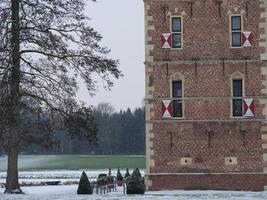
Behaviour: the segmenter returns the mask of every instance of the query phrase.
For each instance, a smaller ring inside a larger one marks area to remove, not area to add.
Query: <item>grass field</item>
[[[19,171],[46,170],[68,170],[91,169],[96,169],[121,168],[136,168],[145,169],[145,156],[136,156],[132,155],[126,156],[116,156],[94,155],[28,155],[19,156]],[[5,171],[6,169],[7,157],[0,157],[0,171]]]

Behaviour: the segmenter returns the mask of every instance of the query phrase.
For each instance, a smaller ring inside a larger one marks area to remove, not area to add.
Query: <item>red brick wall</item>
[[[151,168],[151,173],[188,173],[192,172],[197,173],[210,173],[251,172],[262,172],[263,166],[261,144],[261,136],[259,131],[260,123],[258,122],[253,123],[247,122],[248,123],[230,122],[195,122],[191,123],[155,123],[153,127],[155,131],[154,132],[154,147],[155,155],[152,157],[155,161],[155,167]],[[238,165],[225,165],[224,157],[237,157],[238,161]],[[180,159],[184,157],[189,157],[193,158],[193,162],[191,166],[182,166],[180,163]],[[208,128],[214,131],[214,135],[211,139],[209,148],[209,141],[207,132]],[[241,126],[249,132],[246,133],[245,140],[240,132]],[[173,133],[171,145],[171,131]]]
[[[152,40],[148,41],[147,45],[154,45],[154,49],[147,53],[154,58],[154,62],[146,63],[146,67],[151,69],[149,75],[149,86],[155,88],[149,103],[153,108],[149,111],[154,113],[151,119],[153,137],[151,141],[154,155],[146,155],[155,162],[155,166],[150,167],[150,173],[206,173],[263,172],[263,153],[261,139],[261,123],[264,105],[259,104],[259,100],[263,95],[261,91],[263,89],[262,82],[265,78],[261,74],[261,68],[263,64],[260,60],[259,35],[263,31],[259,29],[260,15],[261,11],[258,0],[250,1],[246,6],[246,0],[224,0],[221,6],[221,17],[219,13],[219,6],[215,0],[198,0],[194,1],[191,14],[191,6],[189,2],[176,0],[146,0],[146,5],[149,5],[148,16],[152,16],[152,20],[147,24],[155,26],[155,30],[148,30],[147,34]],[[263,186],[267,184],[267,178],[263,175],[248,175],[195,176],[175,176],[171,178],[167,176],[151,176],[147,175],[152,182],[151,190],[166,189],[216,189],[239,190],[263,190]],[[245,96],[255,98],[255,117],[247,119],[231,119],[231,75],[236,72],[243,74],[245,82]],[[178,71],[184,78],[184,119],[178,120],[161,120],[161,99],[170,98],[170,77]],[[237,14],[248,11],[243,16],[243,31],[253,31],[253,48],[230,48],[230,13]],[[168,14],[181,15],[182,11],[186,13],[183,17],[183,47],[179,50],[161,48],[161,34],[170,31],[170,18]],[[225,165],[224,157],[237,157],[238,165]],[[188,166],[181,165],[179,160],[184,157],[192,157],[192,165]],[[209,143],[207,133],[210,129],[214,134]],[[193,58],[200,58],[196,66],[194,62],[184,62],[192,61]],[[241,134],[240,130],[246,130],[245,136]],[[224,66],[221,59],[223,56],[226,60]],[[248,62],[244,61],[246,56],[250,56]],[[164,21],[164,8],[166,13]],[[172,132],[172,145],[170,134]],[[243,181],[248,178],[247,182]]]
[[[155,50],[152,54],[154,55],[154,60],[190,60],[195,57],[203,59],[218,59],[222,57],[226,57],[229,59],[239,59],[245,56],[250,56],[254,58],[259,58],[260,51],[258,47],[259,29],[258,30],[260,14],[259,5],[259,1],[249,1],[248,8],[248,18],[244,13],[243,31],[253,31],[253,48],[247,49],[230,49],[230,18],[228,12],[229,10],[233,14],[240,14],[240,10],[246,11],[246,0],[224,0],[221,6],[221,18],[219,14],[219,7],[215,0],[195,0],[192,8],[193,14],[191,18],[191,11],[190,13],[191,6],[189,2],[176,0],[165,1],[167,0],[149,1],[150,9],[148,15],[153,16],[153,20],[149,22],[155,26],[155,31],[148,32],[153,39],[153,43],[155,46]],[[169,12],[173,15],[180,15],[183,11],[187,14],[183,18],[183,33],[184,37],[182,50],[161,50],[161,34],[163,33],[170,32],[170,19],[167,15],[164,21],[164,12],[163,7],[167,7],[166,11]],[[234,11],[236,6],[239,11]]]
[[[256,62],[247,63],[247,70],[246,68],[246,64],[241,62],[237,64],[226,63],[224,68],[222,64],[198,64],[195,72],[195,65],[186,65],[168,64],[168,76],[167,73],[167,65],[154,66],[151,76],[153,79],[153,86],[155,86],[155,90],[153,96],[155,98],[163,98],[170,97],[170,81],[171,75],[178,72],[184,76],[184,97],[200,97],[198,98],[188,98],[184,100],[185,106],[185,117],[188,119],[220,119],[229,118],[231,113],[230,101],[229,97],[231,97],[231,75],[235,72],[239,72],[244,75],[245,85],[245,96],[252,97],[262,96],[261,91],[262,87],[261,80],[261,62],[255,61]],[[161,119],[161,101],[154,101],[155,106],[154,106],[156,114],[154,119]],[[259,105],[255,98],[257,106],[255,108],[256,115],[255,118],[261,118],[263,106]],[[215,97],[213,98],[206,98],[208,97]]]
[[[154,184],[151,190],[174,189],[198,190],[227,190],[248,191],[260,191],[264,190],[263,186],[267,180],[267,175],[255,174],[246,175],[244,174],[237,174],[233,175],[219,174],[215,175],[210,174],[211,175],[182,175],[160,176],[162,175],[156,176],[152,176],[151,178]]]

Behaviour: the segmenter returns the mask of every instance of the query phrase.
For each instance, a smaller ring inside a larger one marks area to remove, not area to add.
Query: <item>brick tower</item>
[[[262,191],[267,184],[267,0],[144,0],[145,8],[145,41],[146,49],[145,53],[146,85],[146,129],[147,151],[146,185],[148,190],[175,189],[206,189],[243,190]]]

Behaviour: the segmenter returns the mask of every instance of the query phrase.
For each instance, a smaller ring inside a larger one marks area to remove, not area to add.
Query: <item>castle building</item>
[[[267,187],[267,0],[144,0],[145,8],[145,60],[146,82],[146,151],[147,156],[146,185],[148,190],[177,189],[199,189],[260,191]]]

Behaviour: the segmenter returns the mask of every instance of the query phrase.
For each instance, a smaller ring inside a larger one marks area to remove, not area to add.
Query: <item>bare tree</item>
[[[106,103],[102,102],[100,103],[96,106],[95,111],[101,113],[102,115],[106,115],[110,116],[115,112],[115,108],[110,103]]]
[[[113,78],[118,78],[122,75],[118,68],[118,61],[112,59],[108,57],[109,49],[100,46],[101,35],[88,25],[89,19],[83,12],[86,5],[86,0],[0,0],[0,76],[2,92],[1,99],[1,111],[4,117],[1,117],[2,137],[7,138],[8,154],[8,165],[6,185],[5,193],[21,192],[18,180],[18,148],[20,143],[21,127],[21,114],[23,102],[27,100],[32,102],[40,108],[48,108],[63,115],[68,116],[74,112],[76,117],[69,117],[69,122],[79,119],[76,115],[84,110],[77,107],[78,105],[75,99],[75,95],[78,89],[77,79],[82,78],[90,94],[94,94],[97,83],[93,80],[94,74],[100,76],[105,82],[108,88],[113,85]],[[79,118],[87,119],[83,115]],[[84,112],[88,114],[88,109]]]

